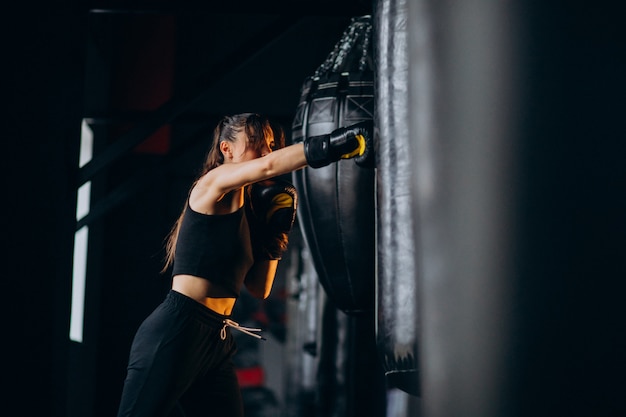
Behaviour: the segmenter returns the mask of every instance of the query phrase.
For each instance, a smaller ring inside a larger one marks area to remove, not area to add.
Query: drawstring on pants
[[[226,340],[226,328],[231,327],[246,334],[251,336],[263,340],[267,340],[259,334],[251,333],[254,332],[259,332],[263,329],[245,327],[241,326],[236,322],[232,320],[228,319],[223,320],[224,325],[221,330],[220,335],[222,340]]]

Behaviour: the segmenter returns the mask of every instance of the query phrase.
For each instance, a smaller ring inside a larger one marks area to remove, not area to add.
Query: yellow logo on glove
[[[364,154],[366,146],[366,142],[364,136],[362,135],[356,135],[355,137],[358,142],[359,146],[356,149],[349,153],[345,154],[340,157],[343,159],[347,159],[351,158],[355,156],[360,156]]]
[[[285,208],[291,208],[293,205],[293,200],[292,196],[286,193],[280,193],[272,198],[272,207],[268,211],[266,217],[266,222],[270,223],[269,222],[274,213],[279,210]]]

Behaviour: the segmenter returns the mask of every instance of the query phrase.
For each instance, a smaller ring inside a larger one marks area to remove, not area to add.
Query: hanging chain
[[[365,16],[358,18],[352,18],[351,23],[347,29],[343,32],[342,36],[324,62],[319,66],[315,72],[314,77],[317,78],[326,73],[340,71],[346,60],[346,58],[358,44],[359,39],[361,39],[361,54],[358,67],[359,71],[363,71],[367,68],[368,60],[368,50],[371,39],[372,28],[370,16]]]

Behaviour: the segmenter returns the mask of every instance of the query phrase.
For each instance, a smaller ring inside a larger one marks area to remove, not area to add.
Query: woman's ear
[[[223,141],[219,143],[220,151],[221,151],[225,158],[231,159],[233,158],[232,151],[228,142],[227,141]]]

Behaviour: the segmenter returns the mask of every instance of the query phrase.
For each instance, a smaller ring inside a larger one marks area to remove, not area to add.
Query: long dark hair
[[[224,141],[234,142],[238,133],[245,129],[248,147],[259,148],[267,145],[267,138],[274,135],[272,127],[268,119],[255,113],[243,113],[224,117],[215,128],[213,133],[212,144],[208,152],[201,170],[191,186],[190,190],[195,186],[199,179],[208,172],[224,163],[224,156],[220,149],[220,143]],[[185,209],[183,208],[182,212],[170,231],[166,241],[166,251],[165,264],[162,270],[164,273],[173,263],[175,250],[181,223],[184,217]]]

